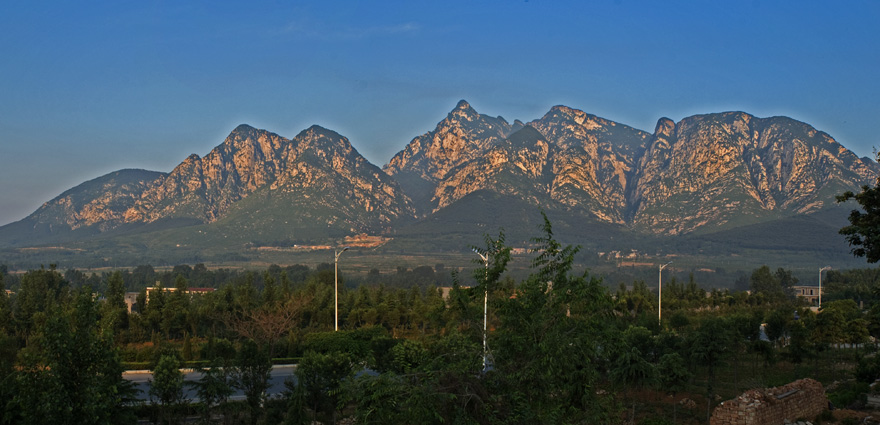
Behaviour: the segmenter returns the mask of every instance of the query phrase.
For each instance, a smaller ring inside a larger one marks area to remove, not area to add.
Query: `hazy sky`
[[[784,115],[809,123],[864,157],[880,144],[880,1],[548,1],[307,1],[249,2],[140,0],[101,2],[0,1],[0,225],[19,220],[62,192],[85,181],[125,167],[169,172],[192,152],[204,156],[238,124],[246,123],[290,138],[314,123],[348,136],[356,150],[380,167],[413,138],[430,130],[463,98],[481,113],[526,121],[542,117],[553,105],[562,104],[651,132],[660,116],[677,120],[700,113],[740,110],[762,117]]]

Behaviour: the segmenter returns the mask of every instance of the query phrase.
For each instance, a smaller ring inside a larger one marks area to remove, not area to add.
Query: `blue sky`
[[[553,105],[562,104],[651,132],[660,116],[678,120],[693,114],[740,110],[762,117],[784,115],[809,123],[864,157],[880,144],[877,127],[880,112],[880,2],[703,1],[367,1],[191,2],[142,0],[103,2],[1,2],[0,12],[0,225],[19,220],[61,192],[85,181],[122,168],[169,171],[193,152],[204,156],[238,124],[245,123],[289,137],[315,123],[347,136],[357,150],[380,167],[413,138],[432,129],[461,98],[481,113],[526,121],[542,117]]]

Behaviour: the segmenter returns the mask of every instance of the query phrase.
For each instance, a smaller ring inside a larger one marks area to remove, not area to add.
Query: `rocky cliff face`
[[[627,208],[627,194],[636,159],[641,153],[650,135],[645,132],[564,106],[554,106],[544,117],[529,124],[534,127],[556,146],[557,152],[553,159],[552,182],[550,187],[552,199],[570,208],[578,208],[587,211],[601,221],[620,224],[625,224],[624,212]]]
[[[416,138],[385,167],[385,171],[400,180],[403,188],[422,195],[411,195],[423,217],[454,205],[457,201],[478,190],[489,190],[506,195],[515,194],[533,205],[581,213],[602,222],[626,225],[649,233],[682,234],[704,229],[715,229],[816,211],[834,202],[834,195],[873,182],[879,169],[875,162],[857,157],[826,134],[798,121],[783,117],[761,119],[738,111],[689,117],[677,123],[665,118],[658,121],[654,135],[565,106],[555,106],[543,117],[527,124],[479,115],[463,100],[434,131]]]
[[[762,216],[769,217],[813,212],[834,202],[834,195],[872,181],[877,173],[877,165],[871,161],[858,158],[827,135],[803,123],[784,117],[762,119],[740,112],[727,112],[686,118],[677,124],[665,118],[659,121],[650,143],[640,161],[632,182],[631,219],[634,226],[658,233],[678,234],[691,232],[706,226],[719,227]]]
[[[499,144],[511,131],[511,125],[501,117],[495,118],[477,113],[466,101],[462,100],[456,106],[436,127],[433,131],[415,138],[400,152],[394,156],[384,168],[385,172],[396,179],[404,190],[413,200],[417,210],[424,215],[437,209],[443,200],[436,196],[438,185],[448,177],[450,171],[480,157],[493,147]]]
[[[84,183],[63,193],[42,206],[27,219],[35,227],[43,227],[49,230],[75,230],[95,226],[100,231],[105,231],[116,227],[123,223],[125,214],[140,198],[143,193],[161,182],[168,174],[143,170],[120,170]]]
[[[415,138],[381,170],[364,159],[342,135],[314,125],[291,139],[242,124],[206,156],[191,155],[169,174],[127,169],[82,184],[49,202],[25,220],[0,228],[0,244],[13,245],[27,242],[36,233],[48,241],[55,232],[99,233],[151,223],[215,224],[227,234],[260,234],[265,240],[296,239],[289,234],[344,234],[385,231],[402,219],[423,218],[462,207],[460,201],[477,192],[517,200],[517,207],[563,211],[580,225],[585,219],[646,232],[671,235],[711,231],[817,211],[833,203],[835,195],[874,182],[880,168],[871,160],[859,158],[827,135],[808,125],[785,117],[759,118],[738,111],[689,117],[677,123],[663,117],[651,134],[565,106],[555,106],[541,118],[527,123],[479,114],[463,100],[430,132]]]
[[[625,195],[633,170],[634,158],[651,135],[644,132],[563,106],[554,107],[543,118],[525,124],[516,120],[512,126],[501,118],[493,118],[479,114],[463,101],[432,132],[416,138],[385,167],[385,171],[396,177],[417,204],[417,209],[426,215],[453,204],[467,195],[481,189],[489,189],[504,194],[521,194],[524,200],[541,207],[557,207],[577,210],[606,222],[623,223],[627,204]],[[414,196],[413,192],[423,193],[422,197]]]
[[[285,166],[284,150],[290,146],[290,141],[280,136],[245,125],[240,125],[223,142],[203,158],[193,154],[176,167],[162,183],[147,190],[134,206],[125,213],[126,222],[150,222],[169,217],[188,217],[208,222],[217,221],[233,204],[259,188],[275,180]]]
[[[394,180],[361,156],[345,137],[315,125],[291,139],[287,139],[276,134],[243,125],[233,130],[226,140],[204,157],[192,154],[170,173],[121,171],[100,178],[67,192],[44,206],[27,219],[38,226],[70,230],[93,226],[100,232],[110,231],[126,225],[151,223],[163,220],[184,219],[191,223],[213,223],[223,219],[236,220],[235,215],[244,215],[238,220],[258,222],[270,229],[278,229],[271,223],[275,218],[288,216],[301,226],[337,227],[349,232],[369,232],[384,229],[395,219],[415,216],[412,207]],[[258,200],[241,207],[244,200],[258,193]]]

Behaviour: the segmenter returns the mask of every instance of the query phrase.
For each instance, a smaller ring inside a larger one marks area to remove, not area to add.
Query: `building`
[[[137,299],[140,293],[138,292],[129,292],[125,294],[124,299],[128,309],[129,313],[133,313],[133,306],[137,303]],[[184,293],[191,296],[194,295],[201,295],[207,293],[214,292],[216,288],[188,288]],[[150,294],[160,289],[159,287],[146,287],[146,297],[145,302],[149,304]],[[164,292],[176,292],[178,288],[170,287],[168,288],[160,288]]]
[[[819,287],[815,286],[792,286],[792,289],[797,297],[806,299],[810,305],[818,305],[820,295],[820,291]]]

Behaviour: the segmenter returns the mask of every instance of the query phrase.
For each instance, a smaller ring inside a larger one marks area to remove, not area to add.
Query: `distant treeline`
[[[109,275],[119,272],[127,292],[136,292],[160,284],[167,288],[172,287],[179,276],[187,280],[189,287],[208,288],[220,288],[224,286],[250,282],[259,290],[265,286],[267,279],[273,279],[278,282],[286,281],[293,285],[302,285],[310,279],[314,279],[329,272],[332,278],[334,264],[330,263],[322,263],[313,268],[299,264],[284,266],[272,265],[264,270],[233,269],[225,268],[208,269],[203,263],[192,265],[177,265],[168,270],[156,270],[152,265],[142,265],[129,269],[100,273],[83,271],[74,268],[61,271],[65,280],[71,284],[73,288],[88,286],[100,293],[106,292]],[[408,288],[414,286],[425,289],[431,286],[451,286],[453,279],[453,270],[446,268],[442,263],[431,266],[418,266],[411,269],[399,265],[395,271],[389,273],[373,268],[366,274],[358,274],[346,273],[344,269],[340,270],[339,279],[340,286],[352,288],[362,285],[372,286],[381,284],[393,288]],[[4,265],[0,265],[0,272],[6,276],[6,288],[15,291],[20,287],[21,275],[8,273],[8,268]]]

